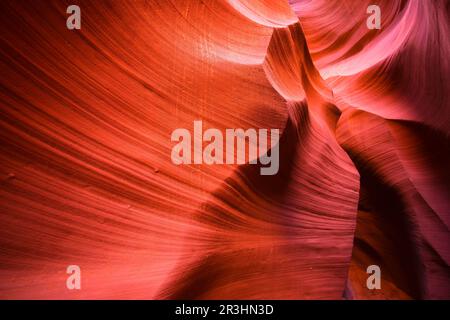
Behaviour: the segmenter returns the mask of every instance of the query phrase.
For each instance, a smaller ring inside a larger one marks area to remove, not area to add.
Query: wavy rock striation
[[[42,299],[177,299],[450,299],[450,201],[449,141],[450,123],[450,47],[449,6],[447,1],[378,0],[383,16],[382,30],[368,30],[366,26],[368,0],[231,0],[47,1],[5,0],[0,2],[0,178],[0,297]],[[175,166],[171,161],[171,133],[178,128],[190,128],[196,119],[209,128],[280,128],[280,170],[277,176],[259,176],[259,165],[197,165]],[[66,7],[75,3],[82,8],[82,30],[66,29]],[[65,286],[67,265],[79,265],[82,271],[82,289],[70,291]],[[367,266],[375,264],[382,269],[382,290],[366,289]]]

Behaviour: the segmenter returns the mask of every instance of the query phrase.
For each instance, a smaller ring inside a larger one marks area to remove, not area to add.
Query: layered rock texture
[[[127,1],[105,0],[1,0],[0,5],[0,297],[10,299],[348,299],[450,299],[450,59],[450,3],[444,0],[145,0]],[[171,160],[171,133],[178,128],[190,128],[196,119],[209,128],[280,128],[280,170],[275,176],[261,176],[258,165],[174,165]],[[74,3],[81,7],[82,30],[68,30],[66,8]],[[67,265],[81,266],[82,290],[66,289]],[[381,7],[382,29],[368,30],[366,8],[373,3]],[[368,290],[366,268],[377,264],[381,270],[381,290]]]

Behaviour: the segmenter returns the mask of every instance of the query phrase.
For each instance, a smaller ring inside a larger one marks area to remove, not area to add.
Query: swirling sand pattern
[[[0,2],[0,137],[1,141],[0,222],[0,297],[6,299],[154,299],[177,298],[202,299],[450,299],[450,168],[450,59],[449,1],[389,0],[209,0],[65,1],[4,0]],[[189,128],[199,118],[207,128],[281,128],[280,170],[277,176],[260,176],[256,165],[172,165],[170,133],[177,128]],[[66,7],[77,3],[82,9],[82,29],[74,32],[66,29]],[[374,2],[382,8],[382,30],[368,30],[366,7]],[[67,265],[80,265],[82,272],[82,290],[66,290]],[[382,269],[382,290],[366,289],[366,268],[375,263]]]

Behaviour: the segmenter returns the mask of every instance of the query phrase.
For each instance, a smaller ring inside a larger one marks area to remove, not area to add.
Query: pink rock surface
[[[7,299],[357,299],[450,299],[450,170],[450,99],[450,47],[449,6],[447,1],[379,0],[383,19],[382,30],[368,30],[366,25],[368,0],[226,0],[48,1],[4,0],[0,2],[0,176],[0,298]],[[205,128],[279,128],[282,134],[280,141],[280,170],[276,176],[261,176],[258,165],[174,165],[171,160],[171,133],[178,128],[191,128],[194,120],[202,120]],[[66,29],[66,7],[77,3],[82,9],[82,30]],[[82,290],[66,290],[67,265],[79,265],[82,271]],[[375,264],[382,268],[382,290],[368,290],[366,267]]]

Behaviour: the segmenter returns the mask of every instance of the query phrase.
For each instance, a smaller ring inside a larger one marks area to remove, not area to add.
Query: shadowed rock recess
[[[0,9],[0,298],[7,299],[388,299],[450,299],[450,97],[450,8],[447,1],[389,0],[139,0],[133,1],[89,0],[1,0]],[[200,119],[206,128],[280,129],[278,174],[271,176],[260,176],[260,164],[174,165],[171,160],[171,133],[178,128],[187,128]],[[81,8],[81,30],[66,29],[66,8],[74,3]],[[382,9],[381,29],[368,30],[366,8],[374,2]],[[66,289],[67,268],[70,264],[80,266],[82,290]],[[369,290],[366,284],[370,264],[381,268],[381,290]]]

